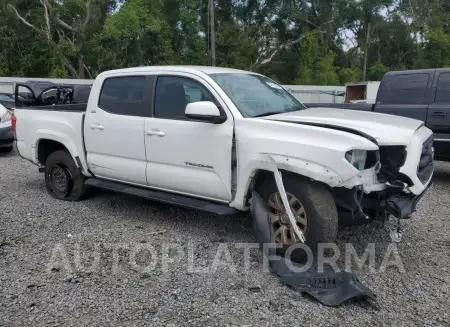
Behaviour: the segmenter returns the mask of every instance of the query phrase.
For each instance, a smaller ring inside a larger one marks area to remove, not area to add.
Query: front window
[[[220,73],[216,74],[210,74],[211,78],[221,87],[234,103],[244,117],[258,117],[287,112],[305,109],[304,105],[300,103],[297,99],[279,85],[267,77],[258,75],[242,73]]]
[[[214,101],[214,99],[210,93],[198,82],[189,78],[176,76],[160,76],[157,80],[155,99],[155,118],[186,119],[185,112],[187,104],[202,101]]]

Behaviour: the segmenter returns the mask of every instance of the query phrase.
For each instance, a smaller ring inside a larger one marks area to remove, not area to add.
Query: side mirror
[[[186,106],[185,113],[186,117],[195,120],[199,121],[212,123],[216,124],[220,124],[226,121],[226,116],[222,115],[219,109],[213,102],[209,101],[202,101],[198,102],[190,103]]]

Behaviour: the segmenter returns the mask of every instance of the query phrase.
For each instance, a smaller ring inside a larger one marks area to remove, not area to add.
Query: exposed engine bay
[[[342,187],[333,188],[332,190],[340,215],[342,224],[350,224],[378,221],[382,224],[387,220],[390,214],[397,218],[402,219],[409,219],[424,192],[418,196],[414,195],[410,190],[413,185],[412,179],[400,171],[404,165],[407,157],[407,151],[405,146],[380,146],[379,151],[368,151],[364,156],[352,154],[347,160],[360,170],[360,177],[372,178],[372,183],[364,184],[350,189]],[[433,140],[432,136],[423,143],[423,148],[417,170],[417,176],[422,183],[428,182],[431,178],[434,169],[433,150]]]

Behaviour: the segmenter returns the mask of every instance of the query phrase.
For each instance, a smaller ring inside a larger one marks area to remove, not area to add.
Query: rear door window
[[[102,109],[113,114],[138,116],[145,117],[149,117],[151,112],[153,85],[155,78],[154,76],[123,76],[119,77],[108,78],[104,81],[100,95],[98,106]]]
[[[389,95],[388,103],[393,104],[422,104],[426,103],[426,95],[427,87],[429,79],[429,75],[424,73],[419,73],[417,74],[402,74],[395,76],[391,83],[391,89]]]
[[[439,77],[435,98],[435,103],[441,103],[450,104],[450,73],[443,73],[439,75]]]

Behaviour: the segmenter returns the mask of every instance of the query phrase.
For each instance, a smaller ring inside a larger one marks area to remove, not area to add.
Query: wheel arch
[[[272,171],[263,169],[258,169],[254,171],[254,175],[250,177],[248,184],[246,195],[246,200],[250,199],[253,191],[257,188],[259,184],[267,180],[268,179],[272,179],[275,184],[275,179]],[[329,188],[329,185],[321,181],[313,179],[313,178],[296,173],[297,172],[281,169],[280,168],[280,172],[284,175],[290,175],[298,177],[304,179],[308,179],[317,183],[323,184]]]
[[[69,153],[71,152],[70,151],[67,146],[60,142],[52,139],[42,138],[37,141],[36,150],[36,156],[38,161],[40,165],[45,166],[48,157],[54,152],[60,150],[65,150]],[[73,155],[71,154],[72,158],[74,159]]]
[[[285,174],[292,174],[303,178],[307,178],[313,181],[321,183],[329,187],[334,187],[340,184],[342,180],[338,174],[329,168],[316,163],[304,161],[298,158],[291,158],[283,156],[266,154],[262,154],[256,159],[251,161],[247,168],[242,170],[239,175],[244,183],[238,189],[232,206],[242,210],[248,208],[247,202],[258,182],[270,175],[273,179],[273,171],[278,170]]]

